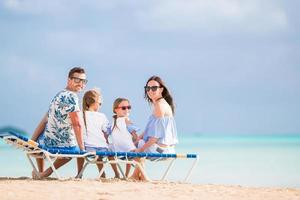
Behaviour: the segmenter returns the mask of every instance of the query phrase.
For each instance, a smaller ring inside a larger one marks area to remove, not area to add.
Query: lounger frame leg
[[[121,166],[119,162],[117,161],[115,161],[118,168],[122,175],[122,177],[126,180],[129,178],[125,175],[124,171]],[[126,163],[127,165],[127,162]]]
[[[82,178],[83,174],[83,173],[88,165],[89,165],[89,162],[85,162],[84,166],[83,167],[79,173],[75,178]]]
[[[184,182],[187,182],[193,170],[197,164],[199,160],[198,157],[199,156],[197,156],[194,161],[191,167],[186,176],[184,180]]]
[[[103,163],[103,167],[102,168],[99,172],[98,179],[101,179],[101,177],[104,172],[106,167],[106,163],[101,162]]]
[[[26,155],[33,169],[33,171],[38,178],[41,178],[37,168],[33,162],[30,155],[27,153],[26,154]]]
[[[101,161],[98,161],[99,156],[96,156],[95,159],[96,166],[97,164],[101,164],[104,166],[102,168],[99,172],[98,179],[102,179],[101,178],[102,175],[105,171],[107,160],[104,160],[108,158],[104,157],[106,158],[103,157]],[[98,166],[97,167],[98,169]]]
[[[175,159],[172,159],[169,164],[167,169],[164,174],[161,180],[164,181],[169,173],[172,166],[174,165]]]
[[[50,154],[46,153],[44,154],[49,163],[50,167],[51,167],[53,172],[55,173],[56,177],[60,180],[62,180],[59,174],[58,173],[58,172],[55,167],[53,163],[58,159],[56,158],[55,158],[52,160],[49,155]]]
[[[128,179],[127,178],[125,175],[124,171],[121,166],[119,162],[122,160],[120,160],[116,157],[115,156],[114,160],[109,160],[107,156],[106,158],[106,161],[102,161],[103,166],[103,170],[101,170],[99,174],[99,178],[100,178],[104,170],[104,166],[107,164],[116,164],[121,174],[124,179]]]

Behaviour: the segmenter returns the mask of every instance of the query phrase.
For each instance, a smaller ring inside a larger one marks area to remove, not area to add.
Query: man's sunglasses
[[[72,81],[73,79],[75,83],[79,83],[82,82],[83,84],[87,84],[88,80],[87,79],[83,79],[76,77],[71,77]]]
[[[121,108],[123,110],[127,110],[125,109],[131,110],[131,106],[130,105],[128,106],[122,106],[117,108]]]
[[[144,89],[145,87],[145,91],[149,92],[151,90],[153,92],[157,91],[158,88],[161,88],[161,86],[145,86]]]

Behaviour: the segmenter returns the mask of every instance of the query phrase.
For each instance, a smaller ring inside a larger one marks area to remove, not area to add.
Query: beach
[[[0,194],[1,200],[8,200],[12,199],[16,200],[33,199],[39,199],[48,200],[53,199],[76,200],[82,199],[113,200],[120,200],[129,199],[133,200],[144,199],[161,199],[172,200],[176,199],[187,200],[201,199],[218,200],[224,199],[239,200],[256,200],[261,199],[268,200],[285,199],[294,200],[300,200],[300,189],[268,187],[251,187],[223,185],[195,184],[164,182],[139,182],[119,180],[114,179],[102,180],[85,179],[83,180],[70,179],[61,181],[55,180],[33,180],[29,178],[0,178]]]

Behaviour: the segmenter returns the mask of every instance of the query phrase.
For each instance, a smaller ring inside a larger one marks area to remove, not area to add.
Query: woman
[[[145,99],[152,105],[153,109],[152,115],[150,116],[144,132],[139,138],[141,139],[137,148],[135,152],[165,153],[175,153],[175,146],[178,142],[176,124],[173,116],[174,114],[174,106],[173,99],[168,90],[165,84],[160,77],[156,76],[151,76],[148,80],[145,87]],[[145,180],[145,177],[143,177],[138,167],[136,169],[131,177],[138,180]],[[139,162],[143,163],[143,161],[139,159]]]

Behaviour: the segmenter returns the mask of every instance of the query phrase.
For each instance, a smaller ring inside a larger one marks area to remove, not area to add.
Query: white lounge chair
[[[171,154],[149,153],[122,152],[90,152],[75,150],[65,150],[54,148],[47,148],[43,145],[38,144],[37,142],[33,141],[11,129],[0,129],[0,136],[6,143],[10,144],[15,147],[24,151],[25,152],[34,172],[38,176],[39,174],[37,168],[32,159],[33,158],[42,158],[47,160],[54,173],[56,177],[60,180],[62,179],[58,172],[55,168],[53,164],[56,159],[65,158],[85,158],[86,162],[82,170],[79,175],[81,176],[86,168],[90,164],[103,163],[104,165],[98,176],[100,177],[104,171],[106,164],[116,163],[119,168],[124,178],[126,178],[122,169],[119,163],[131,164],[136,167],[139,167],[144,176],[147,180],[151,180],[150,179],[140,163],[135,161],[134,158],[157,158],[157,160],[169,160],[169,164],[160,180],[166,180],[168,174],[176,159],[182,158],[187,159],[195,159],[188,171],[184,179],[184,182],[187,182],[190,176],[198,161],[198,154]],[[104,157],[103,161],[98,161],[98,156]],[[108,157],[114,157],[114,160],[109,160]]]

